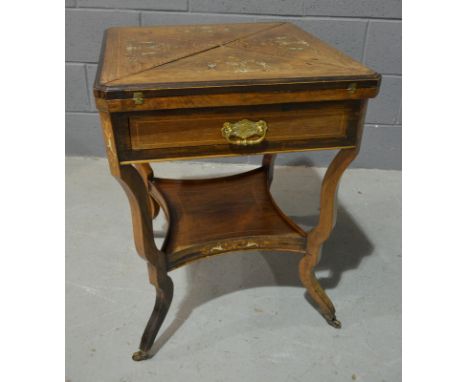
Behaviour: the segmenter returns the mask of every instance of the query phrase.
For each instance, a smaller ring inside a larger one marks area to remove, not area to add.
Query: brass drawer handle
[[[255,122],[245,119],[244,119],[234,123],[225,122],[221,130],[223,137],[230,143],[236,145],[241,145],[243,146],[259,144],[265,139],[267,130],[268,128],[266,122],[262,120]]]

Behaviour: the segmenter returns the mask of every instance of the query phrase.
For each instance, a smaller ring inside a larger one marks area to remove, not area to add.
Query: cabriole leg
[[[118,173],[115,176],[124,189],[129,200],[131,209],[135,245],[138,253],[141,257],[147,261],[150,283],[156,287],[156,303],[141,340],[140,346],[140,350],[134,353],[132,358],[137,361],[146,359],[150,357],[149,352],[154,342],[156,336],[164,320],[172,300],[173,292],[173,282],[167,274],[167,270],[165,254],[157,249],[154,241],[153,234],[151,202],[147,189],[147,185],[141,172],[131,165],[120,166]]]
[[[150,354],[149,352],[155,340],[157,334],[165,318],[171,303],[173,295],[173,283],[170,277],[166,277],[155,284],[156,292],[156,300],[154,308],[145,329],[141,339],[139,350],[133,354],[132,359],[136,361],[144,360],[150,358]],[[153,274],[158,271],[150,264],[148,264],[148,269],[150,276],[150,282]]]
[[[313,262],[314,258],[318,258],[318,254],[308,252],[301,260],[299,266],[299,272],[301,281],[305,288],[306,288],[309,295],[318,306],[321,313],[330,325],[336,328],[341,328],[341,322],[336,318],[334,305],[321,286],[316,277],[313,270],[314,268]]]
[[[152,169],[149,163],[143,163],[141,164],[135,164],[135,167],[142,178],[145,184],[147,191],[148,189],[148,182],[152,180],[154,178],[154,174]],[[150,207],[150,213],[153,219],[155,219],[160,211],[160,207],[150,194],[148,194],[149,201]]]
[[[276,159],[276,154],[264,154],[262,161],[262,166],[267,169],[268,179],[268,186],[270,187],[273,180],[274,168],[274,163]]]
[[[336,200],[337,193],[340,177],[358,153],[358,149],[354,148],[352,149],[342,149],[336,156],[331,163],[325,175],[322,183],[320,201],[320,215],[318,224],[307,236],[307,252],[301,260],[299,266],[299,272],[301,281],[307,290],[309,295],[317,304],[322,314],[330,325],[336,328],[341,328],[341,323],[336,318],[334,305],[321,286],[315,276],[314,269],[320,259],[322,245],[328,238],[335,224],[337,207]]]

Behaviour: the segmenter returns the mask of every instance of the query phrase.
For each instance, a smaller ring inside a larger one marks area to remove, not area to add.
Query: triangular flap
[[[227,46],[221,46],[210,50],[133,75],[127,77],[123,80],[112,81],[112,85],[139,84],[160,84],[196,82],[209,82],[224,81],[241,82],[245,80],[255,80],[293,78],[354,75],[356,69],[327,64],[320,61],[309,63],[257,52],[234,48]]]
[[[284,25],[284,22],[274,22],[270,23],[243,23],[221,24],[203,24],[166,26],[143,28],[139,29],[147,29],[154,30],[158,29],[162,30],[165,37],[182,41],[192,40],[212,42],[218,44],[225,44],[241,38],[248,37],[257,33]]]
[[[118,80],[122,80],[127,77],[182,58],[193,55],[259,32],[282,25],[282,23],[254,23],[248,24],[196,25],[131,28],[112,28],[108,30],[102,70],[100,80],[101,85]]]
[[[314,65],[323,64],[329,65],[335,68],[339,67],[348,68],[352,68],[353,72],[363,72],[358,74],[368,74],[373,72],[358,62],[326,44],[317,38],[309,34],[293,24],[289,23],[285,23],[277,28],[266,30],[251,36],[237,40],[226,45],[227,46],[245,50],[287,58],[292,61],[305,63]]]

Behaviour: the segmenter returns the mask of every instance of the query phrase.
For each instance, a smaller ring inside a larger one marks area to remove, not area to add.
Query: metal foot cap
[[[150,357],[149,353],[141,350],[137,351],[138,352],[133,353],[132,358],[135,361],[140,361],[145,360],[149,358],[151,358]]]
[[[335,318],[337,317],[334,317],[331,319],[326,318],[328,324],[335,328],[340,329],[341,327],[342,326],[340,321]]]

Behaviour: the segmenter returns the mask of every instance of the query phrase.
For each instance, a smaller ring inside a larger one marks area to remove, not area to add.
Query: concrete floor
[[[350,170],[343,176],[339,198],[338,221],[330,240],[326,243],[317,276],[334,302],[343,327],[339,330],[329,327],[307,300],[297,274],[299,255],[282,253],[253,252],[221,255],[191,264],[171,272],[175,287],[173,303],[155,344],[156,356],[150,360],[138,363],[131,360],[154,303],[155,294],[147,279],[145,263],[136,255],[133,245],[129,209],[124,192],[110,175],[105,159],[67,158],[66,217],[67,229],[66,280],[66,378],[70,382],[221,381],[355,381],[392,382],[401,380],[401,175],[398,171],[367,170]],[[273,189],[277,203],[303,227],[315,225],[318,210],[318,190],[323,169],[302,167],[276,167]],[[183,162],[153,165],[161,177],[212,176],[246,170],[252,166]],[[161,232],[163,219],[157,218],[156,229]]]

